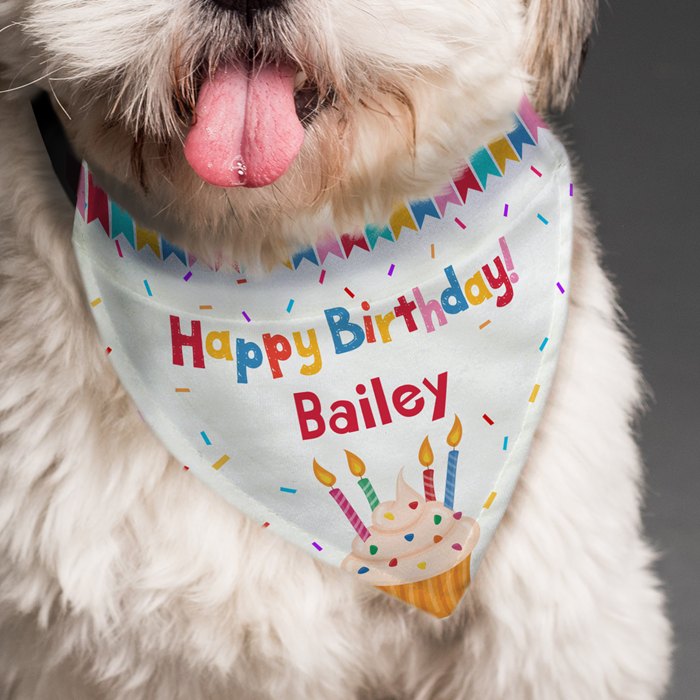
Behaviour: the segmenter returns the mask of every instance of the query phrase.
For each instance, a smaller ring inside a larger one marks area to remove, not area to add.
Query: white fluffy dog
[[[464,155],[503,131],[525,85],[539,110],[566,104],[594,16],[593,0],[4,0],[0,2],[0,154],[0,689],[8,699],[340,698],[642,700],[661,697],[669,673],[670,633],[649,547],[641,534],[642,466],[630,423],[640,405],[642,388],[581,197],[577,197],[569,318],[555,384],[513,501],[463,605],[450,619],[438,622],[311,559],[251,522],[203,485],[183,477],[182,468],[139,419],[97,341],[71,246],[72,211],[53,174],[28,102],[37,86],[51,94],[76,152],[90,161],[110,187],[127,192],[143,225],[176,233],[175,242],[194,251],[222,251],[238,260],[275,260],[333,227],[339,230],[386,218],[397,199],[428,197],[453,173]],[[303,148],[287,173],[269,187],[223,189],[202,183],[184,159],[182,145],[201,81],[223,61],[253,55],[260,63],[283,58],[297,67],[297,107],[307,130]]]

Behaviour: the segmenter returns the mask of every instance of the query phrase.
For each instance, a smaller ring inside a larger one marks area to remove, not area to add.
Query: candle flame
[[[348,450],[345,450],[346,455],[349,469],[352,474],[357,477],[361,477],[364,476],[366,468],[363,460],[353,453]]]
[[[313,464],[313,470],[315,475],[319,482],[326,486],[331,487],[335,484],[336,480],[335,475],[323,468],[314,457]]]
[[[427,435],[420,447],[418,455],[420,463],[427,468],[433,463],[434,457],[433,453],[428,436]]]
[[[454,448],[460,443],[462,436],[462,428],[461,421],[455,413],[455,417],[453,425],[448,435],[446,440],[448,445]]]

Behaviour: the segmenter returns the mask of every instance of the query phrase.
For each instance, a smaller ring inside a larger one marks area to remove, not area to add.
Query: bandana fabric
[[[74,228],[74,245],[97,326],[113,365],[142,415],[171,453],[198,477],[257,522],[328,563],[440,618],[449,615],[459,603],[506,509],[524,463],[550,387],[565,321],[572,227],[570,172],[566,152],[524,100],[510,132],[473,155],[462,173],[434,198],[404,204],[395,211],[388,227],[329,236],[268,273],[255,275],[238,268],[211,269],[154,231],[142,229],[98,186],[84,164]]]

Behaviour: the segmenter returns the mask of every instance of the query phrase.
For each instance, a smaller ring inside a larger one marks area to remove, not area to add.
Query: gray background
[[[585,182],[592,189],[591,203],[599,224],[598,234],[605,251],[605,264],[617,283],[623,308],[638,346],[638,357],[654,396],[639,426],[647,471],[646,526],[650,539],[661,553],[658,568],[666,584],[676,637],[674,681],[667,700],[691,700],[700,697],[700,475],[698,455],[700,444],[700,307],[697,298],[700,288],[700,233],[697,216],[700,152],[700,78],[697,30],[700,25],[700,7],[689,0],[624,3],[614,1],[601,7],[598,32],[593,38],[576,100],[563,120],[579,157]]]

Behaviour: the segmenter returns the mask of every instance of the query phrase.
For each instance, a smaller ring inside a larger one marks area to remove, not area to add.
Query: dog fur
[[[589,214],[578,183],[569,317],[554,388],[515,496],[460,610],[447,621],[436,621],[313,560],[251,522],[185,473],[141,421],[99,346],[71,248],[72,212],[51,170],[28,101],[37,86],[52,94],[77,153],[88,158],[110,190],[130,203],[142,223],[172,232],[174,241],[200,254],[267,264],[319,236],[329,226],[341,229],[386,218],[397,199],[429,196],[454,172],[463,156],[503,129],[524,85],[539,108],[562,107],[570,97],[596,10],[592,0],[310,0],[288,0],[285,13],[264,15],[252,28],[198,0],[0,0],[0,154],[0,571],[0,693],[16,700],[165,700],[301,698],[453,700],[484,699],[650,700],[661,697],[669,674],[671,637],[651,551],[641,532],[642,466],[631,425],[644,393],[621,323],[614,290],[603,272]],[[282,51],[334,101],[309,125],[302,154],[281,181],[260,190],[221,190],[199,182],[183,159],[181,144],[193,107],[198,77],[232,55],[253,51],[262,59]]]

